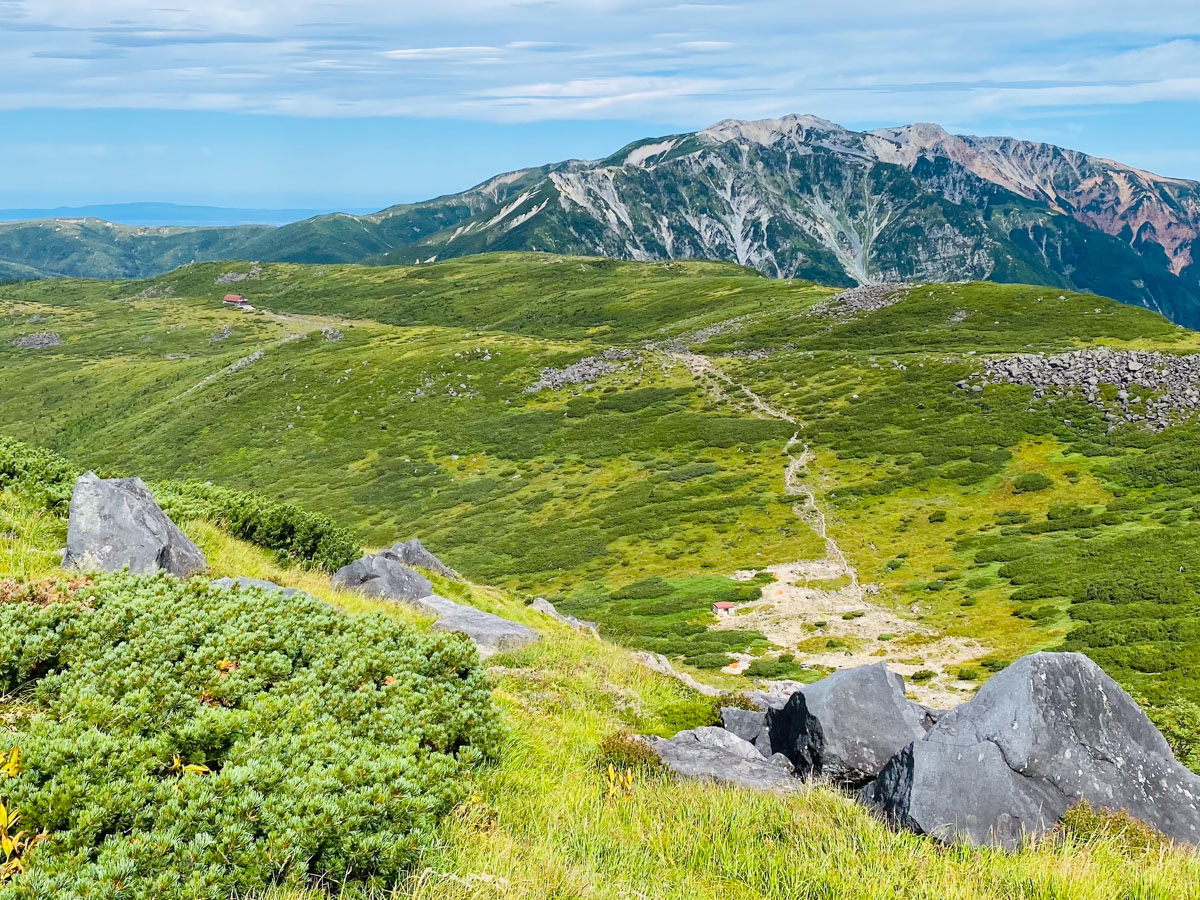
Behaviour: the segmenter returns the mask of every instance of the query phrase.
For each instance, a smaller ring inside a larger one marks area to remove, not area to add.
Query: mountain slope
[[[408,264],[490,251],[531,250],[643,260],[704,259],[732,261],[775,277],[810,279],[833,285],[983,279],[1085,290],[1157,310],[1181,325],[1200,326],[1200,265],[1193,257],[1200,226],[1200,184],[1162,177],[1051,145],[1004,138],[956,136],[927,123],[860,133],[808,115],[753,122],[725,121],[702,131],[639,141],[598,162],[570,161],[501,175],[460,194],[390,208],[368,216],[321,216],[278,228],[190,229],[125,229],[88,221],[0,224],[0,271],[109,277],[153,275],[186,262],[235,258],[308,263]]]

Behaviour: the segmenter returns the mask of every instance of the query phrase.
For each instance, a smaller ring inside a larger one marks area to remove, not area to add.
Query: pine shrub
[[[0,783],[4,801],[22,811],[24,827],[50,836],[29,854],[27,872],[0,889],[0,900],[43,898],[222,898],[282,886],[322,883],[355,891],[395,884],[434,834],[441,816],[459,802],[473,766],[494,754],[500,728],[475,648],[463,636],[425,633],[380,615],[350,616],[314,599],[248,590],[219,590],[204,582],[119,574],[71,584],[58,591],[11,592],[0,603],[0,696],[17,693],[32,712],[0,735],[0,744],[20,747],[21,773]]]

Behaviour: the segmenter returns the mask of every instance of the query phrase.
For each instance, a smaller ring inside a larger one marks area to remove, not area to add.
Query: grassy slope
[[[439,589],[468,602],[535,625],[546,635],[543,644],[492,660],[495,694],[510,728],[501,763],[479,775],[471,797],[456,812],[409,881],[386,895],[416,900],[493,897],[556,900],[579,897],[720,900],[727,898],[1023,898],[1200,897],[1200,863],[1197,858],[1123,836],[1109,827],[1069,827],[1056,837],[1017,853],[939,847],[926,839],[888,831],[847,798],[822,787],[788,799],[638,773],[631,790],[608,798],[599,749],[605,736],[628,731],[666,733],[701,722],[711,708],[674,682],[636,666],[624,650],[580,635],[532,613],[503,591],[439,582]],[[325,577],[276,567],[267,555],[200,521],[185,526],[207,553],[215,575],[245,574],[303,588],[356,614],[382,613],[420,621],[402,608],[331,590]],[[27,575],[51,575],[53,550],[62,540],[62,521],[38,516],[12,492],[0,492],[0,508],[7,514],[0,536],[0,561]],[[325,893],[276,896],[272,900],[319,900]]]
[[[650,264],[506,254],[404,269],[274,266],[238,288],[275,315],[248,316],[219,308],[216,275],[237,265],[192,266],[150,283],[49,283],[0,288],[0,428],[95,465],[112,465],[153,476],[196,475],[294,500],[357,524],[374,544],[417,533],[470,575],[524,592],[541,592],[626,631],[626,640],[679,655],[696,648],[695,626],[727,580],[693,595],[690,579],[820,555],[820,546],[782,492],[783,446],[794,427],[756,415],[735,389],[718,396],[663,353],[640,349],[642,362],[601,380],[595,388],[525,393],[544,365],[561,366],[602,350],[682,335],[734,378],[798,419],[802,438],[817,452],[814,470],[832,530],[866,580],[884,586],[877,602],[941,634],[977,639],[985,646],[973,673],[1068,636],[1133,689],[1161,703],[1199,683],[1200,637],[1188,624],[1200,608],[1197,581],[1195,425],[1150,438],[1132,428],[1107,437],[1099,412],[1074,402],[1030,404],[1028,389],[1002,387],[967,395],[952,386],[976,368],[974,354],[1058,350],[1095,342],[1193,352],[1198,339],[1150,313],[1085,295],[990,284],[930,286],[893,307],[840,322],[811,310],[831,289],[763,279],[732,266],[695,263]],[[609,593],[653,574],[674,579],[675,593],[628,610],[608,601]],[[59,330],[67,341],[56,351],[14,351],[10,338],[36,330]],[[1184,560],[1185,571],[1158,588],[1150,605],[1122,586],[1132,572],[1146,584]],[[866,649],[888,659],[922,659],[922,642],[892,647],[866,634]],[[1012,482],[1025,471],[1046,471],[1055,482],[1046,492],[1015,494]],[[223,367],[262,348],[262,360],[173,401]],[[743,633],[729,647],[763,647],[755,633]],[[331,344],[320,333],[332,325],[346,336]],[[228,324],[232,336],[209,343]]]

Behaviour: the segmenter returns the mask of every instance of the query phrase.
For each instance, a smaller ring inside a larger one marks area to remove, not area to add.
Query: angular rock
[[[1200,778],[1175,760],[1169,746],[1135,702],[1091,660],[1078,653],[1040,653],[1021,659],[990,679],[970,702],[946,714],[929,733],[927,742],[958,748],[985,742],[995,745],[1006,765],[1019,777],[1062,795],[1067,805],[1086,800],[1092,806],[1123,811],[1179,842],[1200,845]],[[978,816],[986,814],[986,809],[975,809],[976,791],[960,790],[958,803]]]
[[[530,605],[531,608],[566,624],[578,631],[590,634],[594,637],[599,638],[598,625],[594,622],[580,619],[576,617],[560,613],[551,602],[542,597],[536,597]]]
[[[894,755],[909,744],[925,737],[924,716],[921,708],[906,699],[903,679],[881,663],[836,672],[792,695],[784,709],[767,711],[767,724],[770,752],[781,752],[791,760],[800,776],[826,779],[855,787],[875,778]],[[759,744],[765,754],[769,749]]]
[[[461,605],[435,594],[418,601],[421,608],[437,617],[434,630],[463,633],[476,642],[481,656],[485,658],[499,652],[517,649],[540,641],[540,634],[531,628],[470,606]]]
[[[433,594],[433,587],[429,579],[405,565],[389,553],[365,556],[338,570],[331,579],[331,584],[338,588],[357,591],[377,598],[411,603]]]
[[[162,570],[184,579],[205,570],[208,563],[203,554],[162,511],[140,478],[102,480],[89,471],[77,479],[71,497],[66,551],[62,565],[68,569],[111,572],[127,567],[134,574],[151,574]]]
[[[747,710],[735,707],[723,707],[720,711],[723,728],[739,738],[748,742],[754,742],[763,730],[766,719],[766,713],[758,710]]]
[[[299,589],[284,587],[269,581],[245,576],[240,577],[226,577],[215,579],[211,581],[212,586],[222,588],[242,587],[247,588],[256,588],[273,593],[279,593],[286,598],[298,595],[310,599],[317,599],[313,595]]]
[[[902,827],[949,842],[964,841],[976,844],[998,845],[1010,849],[1018,848],[1026,837],[1035,837],[1052,827],[1068,806],[1062,796],[1046,785],[1021,777],[1009,769],[997,745],[987,742],[959,746],[926,741],[915,742],[893,757],[875,781],[865,786],[859,799],[895,827]]]
[[[767,760],[749,743],[723,729],[714,727],[703,727],[682,732],[669,739],[647,737],[642,739],[659,757],[669,770],[683,777],[696,778],[743,787],[777,791],[793,791],[803,789],[804,784],[792,775],[790,764],[782,756]]]
[[[416,566],[446,577],[456,578],[457,574],[426,549],[416,537],[406,542],[398,542],[381,554],[392,558],[408,566]]]

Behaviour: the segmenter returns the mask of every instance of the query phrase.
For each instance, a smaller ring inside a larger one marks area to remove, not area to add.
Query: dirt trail
[[[859,575],[834,537],[829,534],[825,513],[817,502],[811,469],[815,456],[806,444],[798,455],[792,450],[802,442],[798,430],[785,445],[789,461],[784,473],[785,491],[798,499],[792,510],[825,542],[825,557],[770,565],[761,570],[773,574],[775,582],[764,587],[762,600],[740,605],[737,615],[721,619],[714,629],[757,629],[774,644],[797,651],[798,658],[806,665],[838,669],[885,661],[895,670],[908,677],[923,668],[944,672],[985,652],[979,642],[953,637],[943,637],[872,602],[869,597],[879,591],[879,585],[862,585]],[[666,352],[667,360],[682,365],[717,397],[802,428],[798,421],[737,382],[708,358],[696,353]],[[973,687],[943,675],[924,683],[909,682],[909,692],[920,701],[937,707],[958,704]],[[760,569],[733,573],[735,578],[748,581]],[[748,657],[733,665],[740,671],[749,661]]]

